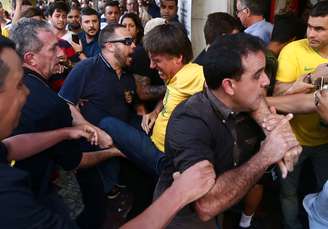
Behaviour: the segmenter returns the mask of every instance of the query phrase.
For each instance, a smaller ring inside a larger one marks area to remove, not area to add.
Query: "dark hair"
[[[138,31],[136,37],[136,44],[140,44],[142,40],[144,33],[144,29],[142,25],[142,23],[138,15],[134,13],[127,13],[123,15],[120,20],[120,24],[122,24],[124,19],[126,18],[130,18],[135,24],[136,27]]]
[[[146,51],[157,54],[166,54],[177,57],[181,55],[183,56],[183,63],[186,64],[192,60],[193,56],[192,48],[191,43],[187,35],[178,23],[171,22],[166,24],[156,26],[145,35],[143,40],[143,44]]]
[[[328,2],[326,1],[321,1],[319,2],[313,6],[309,14],[309,16],[314,17],[323,17],[328,15]]]
[[[233,32],[232,31],[236,29],[241,30],[240,25],[237,19],[229,14],[228,13],[220,12],[214,12],[216,13],[209,14],[204,28],[204,32],[206,43],[206,44],[210,44],[214,41],[216,37],[221,36],[225,34],[229,34]]]
[[[178,0],[160,0],[160,4],[161,3],[164,1],[175,1],[176,7],[178,4]]]
[[[84,16],[96,15],[98,18],[99,16],[98,12],[94,9],[90,7],[85,7],[87,8],[82,8],[81,11],[81,17]]]
[[[67,14],[68,14],[70,10],[69,5],[62,1],[57,1],[53,2],[49,4],[48,13],[51,17],[56,10],[59,12],[63,12]]]
[[[117,23],[110,23],[102,29],[99,35],[98,42],[100,48],[104,48],[107,41],[116,37],[116,29],[121,28],[126,28],[122,25]]]
[[[239,33],[237,34],[229,35],[218,37],[209,48],[205,55],[203,67],[204,74],[207,86],[211,89],[216,89],[220,87],[223,79],[227,78],[231,78],[239,80],[244,71],[244,67],[242,64],[242,58],[246,56],[251,52],[255,53],[260,52],[264,53],[265,49],[262,41],[258,38],[248,34],[244,33]]]
[[[27,18],[31,18],[37,16],[42,17],[40,18],[44,18],[43,13],[41,9],[37,7],[34,7],[30,8],[26,10],[23,13],[22,11],[21,18],[25,17]]]
[[[239,0],[242,7],[243,8],[247,7],[251,12],[251,14],[256,15],[263,15],[264,13],[264,1],[262,0]]]
[[[3,61],[3,58],[0,58],[0,90],[1,90],[4,84],[6,78],[10,70],[8,65]],[[7,38],[0,35],[0,57],[4,48],[7,48],[15,50],[15,43],[10,40]]]
[[[290,41],[294,38],[297,40],[300,39],[304,38],[306,31],[306,24],[299,18],[294,14],[292,13],[285,13],[287,14],[277,15],[275,16],[274,25],[271,37],[271,41],[275,41],[283,43]]]
[[[107,2],[104,7],[105,8],[108,6],[114,7],[118,7],[119,10],[119,2],[117,1],[107,1]]]
[[[71,7],[69,12],[73,10],[76,10],[80,12],[81,14],[80,10],[81,12],[81,10],[80,6],[76,5],[75,5],[71,6]]]

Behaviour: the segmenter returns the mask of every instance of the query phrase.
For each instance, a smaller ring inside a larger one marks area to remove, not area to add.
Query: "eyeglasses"
[[[235,15],[237,15],[244,10],[248,8],[246,7],[243,8],[239,10],[237,9],[235,13],[237,14]]]
[[[131,46],[134,41],[134,39],[130,37],[127,37],[123,39],[113,40],[106,41],[105,43],[121,43],[127,46]]]

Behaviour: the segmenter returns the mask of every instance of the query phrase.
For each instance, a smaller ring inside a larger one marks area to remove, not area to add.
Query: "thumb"
[[[290,114],[287,114],[284,118],[280,120],[278,124],[273,130],[273,131],[279,129],[286,124],[293,118],[293,114],[289,113]]]

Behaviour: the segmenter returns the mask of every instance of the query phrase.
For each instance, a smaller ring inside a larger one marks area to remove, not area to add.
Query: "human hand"
[[[316,95],[316,106],[318,114],[319,114],[324,121],[325,122],[327,123],[328,121],[328,90],[321,90],[317,92],[316,91],[315,97]]]
[[[148,135],[153,126],[158,116],[158,113],[155,111],[152,112],[144,115],[143,116],[141,126],[144,131],[145,131]]]
[[[197,163],[190,167],[182,173],[176,172],[173,175],[174,181],[171,187],[176,188],[177,192],[182,194],[185,202],[183,203],[188,204],[202,197],[214,186],[215,182],[216,175],[212,164],[208,160],[204,160]]]
[[[85,138],[93,145],[97,145],[98,143],[98,137],[96,129],[89,125],[85,124],[81,125],[78,125],[73,127],[67,128],[68,132],[68,138],[70,139],[74,139]]]
[[[288,128],[286,128],[286,126],[293,116],[290,114],[280,120],[276,127],[268,134],[266,138],[261,147],[260,151],[266,162],[268,166],[280,160],[284,157],[286,152],[287,152],[294,147],[295,147],[299,146],[299,142],[296,139],[292,131]]]
[[[97,131],[98,137],[98,141],[100,149],[101,148],[108,148],[112,146],[113,146],[113,141],[110,135],[109,135],[104,131],[101,129],[97,127],[95,127]]]
[[[81,42],[79,39],[79,43],[76,43],[73,41],[70,43],[76,53],[81,52],[83,51],[83,47]]]

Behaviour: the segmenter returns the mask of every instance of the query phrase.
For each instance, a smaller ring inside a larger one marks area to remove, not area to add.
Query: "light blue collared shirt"
[[[273,25],[263,19],[264,20],[255,23],[246,29],[244,32],[252,35],[258,37],[264,41],[265,45],[268,45],[271,39],[271,34],[273,29]]]

